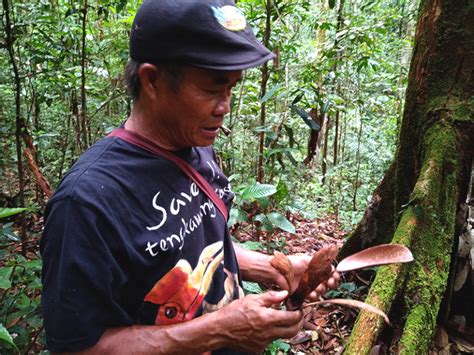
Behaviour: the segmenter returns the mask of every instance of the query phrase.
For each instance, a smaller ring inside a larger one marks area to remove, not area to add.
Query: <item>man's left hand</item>
[[[289,285],[284,276],[280,273],[277,274],[275,282],[281,289],[290,290],[290,294],[295,290],[303,274],[307,268],[309,263],[311,259],[311,256],[304,254],[298,254],[294,255],[289,255],[288,258],[293,265],[294,275],[295,276],[292,285]],[[333,266],[333,271],[327,281],[318,285],[314,291],[307,296],[308,300],[313,301],[317,301],[322,296],[330,289],[336,289],[339,285],[341,276],[339,272],[335,271],[335,269]]]

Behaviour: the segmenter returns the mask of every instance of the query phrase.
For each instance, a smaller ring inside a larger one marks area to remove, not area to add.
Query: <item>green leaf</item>
[[[284,125],[284,128],[288,136],[289,140],[289,144],[292,149],[294,145],[295,145],[296,141],[294,138],[294,133],[293,129],[289,126],[288,125]]]
[[[259,222],[261,223],[260,228],[262,230],[268,232],[273,232],[274,230],[273,225],[270,221],[265,214],[261,213],[263,214],[258,214],[254,219]]]
[[[334,0],[328,0],[328,4],[330,9],[333,9],[335,7],[336,1]]]
[[[243,281],[243,287],[246,293],[259,294],[263,292],[263,291],[259,285],[258,283]]]
[[[284,231],[291,233],[295,233],[295,228],[293,224],[283,215],[277,212],[273,212],[266,215],[266,216],[272,225]]]
[[[295,105],[292,105],[291,107],[303,120],[309,127],[313,130],[319,131],[321,128],[321,126],[311,118],[309,114],[303,109],[302,109]]]
[[[274,354],[281,354],[281,352],[287,353],[291,348],[291,346],[280,339],[276,339],[269,344],[267,348],[267,352],[265,353]]]
[[[2,230],[2,234],[0,234],[1,237],[2,235],[11,240],[15,242],[19,241],[20,240],[13,230],[12,227],[13,223],[6,223],[5,225],[4,223]]]
[[[339,286],[340,288],[340,289],[344,290],[349,293],[353,293],[357,288],[356,284],[353,282],[349,282],[347,283],[343,283]]]
[[[271,157],[272,155],[289,152],[298,152],[298,150],[296,149],[283,147],[279,147],[279,148],[272,149],[267,152],[267,157]]]
[[[274,96],[279,89],[283,86],[283,83],[279,83],[270,89],[264,96],[261,100],[262,104],[263,103],[267,101]]]
[[[12,286],[10,281],[11,275],[13,268],[11,267],[5,267],[0,269],[0,289],[8,289]]]
[[[27,208],[0,208],[0,218],[5,218],[14,215],[18,214],[27,210]]]
[[[14,348],[19,352],[19,351],[7,329],[0,323],[0,341],[2,341],[6,343]]]
[[[230,211],[229,217],[228,224],[229,227],[239,222],[243,222],[247,221],[247,216],[245,212],[237,208],[232,208]]]
[[[304,94],[306,93],[302,92],[300,93],[293,99],[292,104],[293,105],[294,105],[300,101],[301,101],[301,100],[304,96]]]
[[[256,184],[249,186],[242,191],[241,197],[242,199],[251,200],[268,196],[273,195],[277,190],[275,186],[270,184],[262,184],[256,183]]]
[[[259,251],[264,250],[264,246],[259,242],[255,241],[248,241],[246,242],[237,244],[247,250]]]
[[[277,191],[275,195],[276,200],[280,202],[288,195],[289,191],[287,184],[282,180],[280,180],[277,186]]]

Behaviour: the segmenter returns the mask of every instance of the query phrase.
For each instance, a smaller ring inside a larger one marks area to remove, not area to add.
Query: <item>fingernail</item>
[[[288,296],[288,292],[287,290],[284,290],[280,291],[270,291],[271,296],[280,298],[284,298]]]

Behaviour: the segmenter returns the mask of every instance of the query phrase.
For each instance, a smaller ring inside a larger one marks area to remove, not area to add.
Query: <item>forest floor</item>
[[[348,340],[359,310],[351,308],[328,304],[304,307],[305,319],[303,330],[292,339],[275,343],[269,347],[268,353],[273,354],[289,353],[294,354],[342,354]],[[237,238],[240,242],[260,242],[264,252],[268,252],[275,248],[288,254],[306,253],[312,254],[324,246],[333,245],[342,246],[348,234],[334,215],[326,215],[316,219],[306,219],[299,215],[287,215],[288,219],[292,222],[296,229],[296,233],[275,232],[270,236],[262,232],[258,241],[254,240],[255,230],[254,226],[244,224],[240,226]],[[443,326],[439,326],[433,338],[429,354],[474,354],[474,327],[467,327],[461,322],[451,321]],[[370,268],[353,272],[345,273],[337,290],[329,291],[324,298],[349,298],[364,301],[371,283],[375,275],[375,268]],[[380,355],[390,353],[387,349],[390,345],[381,344],[374,347],[371,353]],[[402,329],[394,325],[392,332],[392,341],[400,336]],[[263,247],[270,243],[270,248]],[[260,285],[264,288],[271,285]]]

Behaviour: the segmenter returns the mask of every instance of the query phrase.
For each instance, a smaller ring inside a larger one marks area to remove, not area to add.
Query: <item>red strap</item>
[[[165,158],[174,163],[189,177],[194,181],[203,192],[207,195],[222,214],[227,222],[228,219],[228,211],[223,201],[218,196],[211,186],[202,176],[198,171],[185,161],[171,152],[160,147],[148,139],[143,137],[136,133],[127,130],[123,128],[117,128],[108,135],[108,137],[118,137],[132,144],[140,147],[150,152]]]

